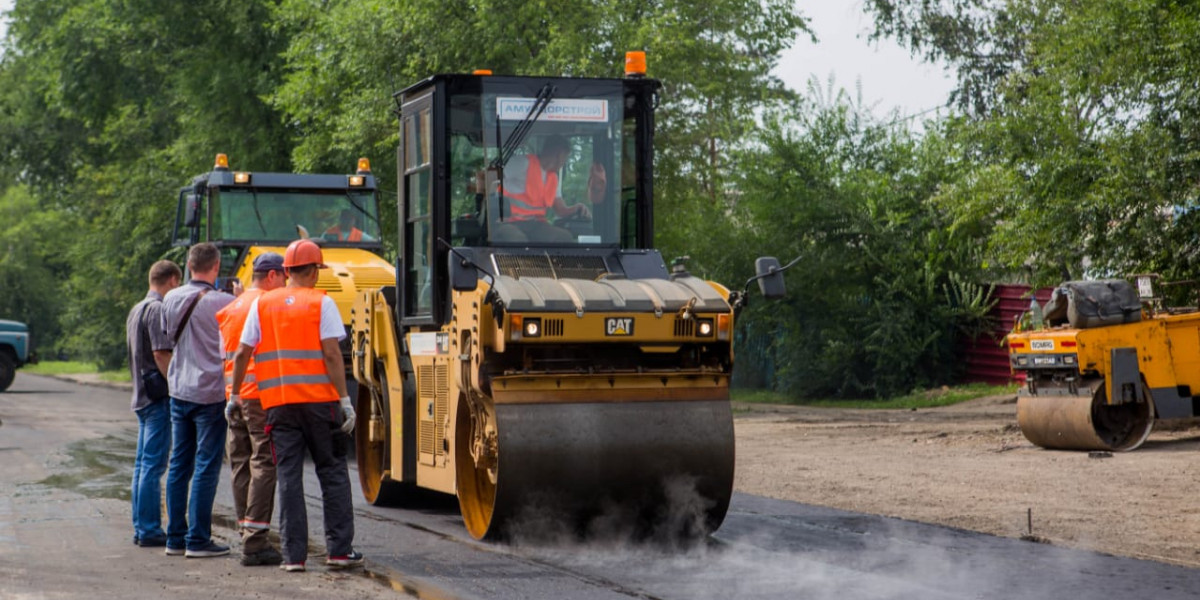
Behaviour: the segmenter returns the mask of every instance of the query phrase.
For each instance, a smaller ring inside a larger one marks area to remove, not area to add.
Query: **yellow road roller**
[[[622,79],[495,76],[485,72],[436,75],[396,93],[400,113],[398,205],[400,262],[396,285],[360,294],[351,314],[353,373],[358,382],[356,446],[361,487],[368,502],[385,505],[419,488],[457,495],[466,529],[476,539],[498,539],[551,528],[585,535],[623,528],[633,535],[704,535],[720,526],[730,501],[734,468],[734,436],[729,397],[735,313],[746,302],[746,292],[692,276],[683,261],[668,263],[653,245],[653,132],[660,82],[645,77],[636,67]],[[760,258],[753,278],[767,298],[783,295],[782,267],[774,258]]]
[[[1148,437],[1156,419],[1193,417],[1200,409],[1200,366],[1200,313],[1194,308],[1163,309],[1154,294],[1154,277],[1140,276],[1136,287],[1124,279],[1065,283],[1056,288],[1045,309],[1034,305],[1015,331],[1006,337],[1013,372],[1024,375],[1025,383],[1018,393],[1017,419],[1024,436],[1039,447],[1055,449],[1130,451],[1139,447]]]

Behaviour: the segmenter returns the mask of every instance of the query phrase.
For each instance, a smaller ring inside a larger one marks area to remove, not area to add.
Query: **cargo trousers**
[[[231,471],[231,480],[235,510],[241,535],[243,554],[254,554],[270,548],[269,532],[275,501],[276,471],[266,430],[266,415],[258,399],[243,398],[241,407],[233,410],[227,438],[226,449]]]
[[[303,473],[306,452],[313,460],[322,496],[326,551],[328,556],[346,556],[353,551],[354,524],[350,481],[346,462],[348,435],[340,431],[342,419],[339,403],[335,402],[286,404],[267,409],[267,430],[275,460],[279,503],[281,551],[285,564],[304,563],[307,556],[308,524],[303,482]]]

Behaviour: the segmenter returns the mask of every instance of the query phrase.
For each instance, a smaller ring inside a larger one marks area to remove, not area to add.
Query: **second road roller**
[[[1185,418],[1200,414],[1200,314],[1195,307],[1165,308],[1155,293],[1156,276],[1135,276],[1136,285],[1125,279],[1067,282],[1057,287],[1044,310],[1034,302],[1022,323],[1007,339],[1012,370],[1024,376],[1025,384],[1018,393],[1018,423],[1025,437],[1040,447],[1058,449],[1126,451],[1138,448],[1148,438],[1156,419]]]
[[[759,258],[755,274],[741,291],[690,275],[683,260],[669,265],[653,246],[654,114],[662,85],[644,75],[644,54],[628,56],[626,77],[602,78],[495,76],[487,72],[436,75],[396,93],[400,119],[398,182],[399,265],[396,285],[361,294],[352,311],[352,369],[358,381],[356,451],[362,489],[369,503],[387,503],[420,488],[457,495],[466,528],[475,539],[510,537],[545,526],[584,535],[623,527],[633,536],[704,535],[720,527],[731,498],[734,467],[734,434],[729,396],[735,317],[753,280],[766,298],[783,295],[783,267],[773,258]]]

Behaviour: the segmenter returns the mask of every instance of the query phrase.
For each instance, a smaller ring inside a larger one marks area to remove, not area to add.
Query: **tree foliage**
[[[878,17],[880,34],[897,34],[925,56],[947,58],[958,70],[962,97],[974,111],[947,123],[949,150],[962,165],[933,199],[956,216],[954,227],[984,231],[996,262],[1012,269],[1030,268],[1037,283],[1051,283],[1065,276],[1123,275],[1138,271],[1159,271],[1173,278],[1193,278],[1198,264],[1195,215],[1200,168],[1200,109],[1197,92],[1200,8],[1193,4],[1139,0],[1124,2],[1040,0],[957,0],[948,3],[878,0],[869,4]],[[988,50],[978,62],[979,49]]]
[[[753,354],[741,353],[739,377],[768,380],[752,371],[762,363],[772,366],[777,388],[800,396],[889,397],[920,387],[953,381],[962,368],[956,352],[964,331],[978,325],[986,309],[977,240],[949,230],[946,216],[928,201],[949,169],[936,136],[920,141],[903,129],[878,122],[842,95],[825,105],[811,103],[781,119],[763,135],[764,147],[750,152],[745,163],[761,166],[746,173],[738,188],[743,192],[742,236],[773,242],[773,247],[761,247],[759,252],[799,258],[798,265],[788,272],[789,294],[782,306],[756,305],[745,339]]]

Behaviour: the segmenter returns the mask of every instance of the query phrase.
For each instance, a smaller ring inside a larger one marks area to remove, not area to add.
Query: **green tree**
[[[959,70],[960,82],[973,82],[984,99],[973,113],[948,125],[950,149],[962,166],[938,193],[936,200],[956,216],[955,227],[987,229],[995,261],[1012,269],[1032,268],[1036,283],[1051,283],[1065,276],[1121,275],[1151,269],[1175,278],[1191,278],[1197,270],[1195,223],[1196,183],[1200,178],[1200,105],[1195,84],[1200,75],[1197,57],[1200,8],[1190,3],[1029,0],[986,2],[961,0],[939,5],[905,1],[873,1],[883,32],[898,34],[917,50],[949,59]],[[1000,49],[983,61],[968,60],[971,48]]]
[[[37,350],[44,355],[54,350],[54,343],[60,332],[59,317],[65,301],[60,291],[60,284],[71,270],[61,250],[68,242],[77,225],[64,213],[42,210],[35,199],[24,186],[12,186],[0,194],[0,318],[21,320],[30,326]]]
[[[780,305],[757,302],[751,309],[738,355],[739,381],[773,381],[780,390],[800,396],[888,397],[920,387],[951,382],[962,367],[956,353],[961,334],[978,325],[986,308],[978,238],[949,229],[947,217],[929,201],[950,167],[936,135],[922,141],[904,128],[879,122],[843,93],[824,105],[812,101],[790,111],[763,134],[763,148],[752,151],[743,164],[750,165],[739,185],[745,210],[737,217],[741,237],[773,242],[772,253],[800,260],[788,274],[789,294]],[[756,375],[752,369],[764,363],[776,371],[773,378]]]
[[[290,134],[281,115],[264,100],[282,77],[280,53],[289,31],[273,26],[273,2],[213,0],[193,3],[163,3],[146,0],[66,0],[57,3],[18,1],[13,10],[5,58],[0,67],[0,140],[2,172],[12,174],[27,185],[40,210],[51,211],[77,227],[57,250],[70,268],[58,278],[60,294],[73,299],[61,312],[62,347],[109,367],[119,366],[125,358],[123,327],[126,308],[144,293],[146,268],[167,251],[177,190],[192,174],[208,169],[215,152],[225,152],[249,169],[290,170]]]

